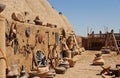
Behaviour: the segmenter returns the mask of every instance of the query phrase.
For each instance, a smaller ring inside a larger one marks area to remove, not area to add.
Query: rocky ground
[[[98,53],[101,51],[85,51],[87,52],[83,52],[82,55],[77,56],[79,59],[76,64],[75,67],[71,68],[70,67],[64,75],[58,74],[57,74],[55,78],[102,78],[100,74],[99,76],[101,70],[103,69],[99,66],[95,66],[91,65],[96,53]],[[116,53],[114,52],[109,53],[111,54],[103,54],[103,58],[105,61],[105,65],[109,65],[114,68],[116,64],[120,63],[120,57],[119,59],[120,55],[116,55]]]

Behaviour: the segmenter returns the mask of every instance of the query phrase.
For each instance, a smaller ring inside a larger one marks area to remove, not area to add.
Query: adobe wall
[[[42,26],[38,25],[34,25],[25,23],[21,23],[15,22],[17,30],[17,36],[19,45],[18,45],[19,47],[15,55],[14,50],[14,44],[9,46],[6,46],[6,52],[9,66],[13,64],[17,64],[19,66],[24,65],[26,68],[27,72],[29,71],[32,65],[32,52],[30,49],[30,53],[28,53],[23,50],[21,52],[21,48],[22,50],[24,45],[25,47],[27,43],[27,40],[29,44],[33,46],[35,45],[35,37],[38,29],[43,36],[43,41],[41,43],[37,43],[34,49],[34,54],[38,49],[45,53],[46,57],[48,54],[48,33],[45,32],[49,32],[49,37],[50,35],[49,40],[49,44],[54,44],[55,42],[55,32],[58,32],[59,34],[60,29],[47,27]],[[31,31],[30,37],[28,37],[30,38],[26,37],[25,33],[25,29],[28,27],[30,27]],[[57,50],[60,52],[60,48],[58,46]]]

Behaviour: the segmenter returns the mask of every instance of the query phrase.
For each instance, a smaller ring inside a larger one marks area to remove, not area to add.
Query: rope
[[[6,63],[6,68],[8,68],[8,63],[6,58],[2,50],[1,49],[0,47],[0,53],[1,53],[3,57],[0,58],[0,59],[4,59]]]

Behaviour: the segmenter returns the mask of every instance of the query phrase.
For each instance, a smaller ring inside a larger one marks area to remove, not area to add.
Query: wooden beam
[[[0,57],[2,57],[7,56],[5,54],[5,18],[0,15],[0,47],[2,51],[1,53],[0,51]],[[6,78],[6,63],[4,59],[0,59],[0,78]],[[3,52],[3,53],[2,54],[2,52]],[[3,55],[4,55],[5,56],[3,56]]]
[[[118,52],[116,53],[120,53],[119,48],[117,44],[116,38],[115,37],[113,32],[112,35],[114,40],[115,48],[116,48]]]

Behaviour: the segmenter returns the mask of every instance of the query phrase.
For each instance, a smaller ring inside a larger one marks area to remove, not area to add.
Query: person
[[[58,57],[59,59],[58,53],[57,49],[56,51],[58,44],[56,42],[53,46],[52,50],[50,50],[50,46],[52,45],[49,45],[49,49],[48,58],[50,60],[50,64],[51,66],[49,67],[55,68],[57,66],[58,62]]]

